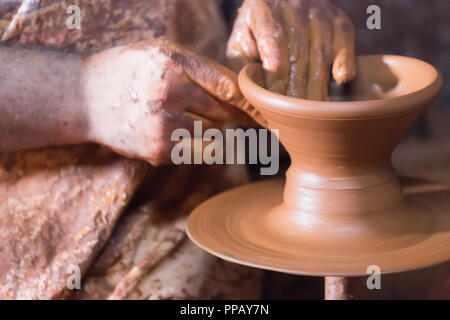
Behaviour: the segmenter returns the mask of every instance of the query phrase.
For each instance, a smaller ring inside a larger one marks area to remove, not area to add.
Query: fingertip
[[[338,84],[341,84],[352,81],[356,75],[356,61],[354,55],[347,54],[339,54],[334,61],[333,65],[332,70],[333,77]]]

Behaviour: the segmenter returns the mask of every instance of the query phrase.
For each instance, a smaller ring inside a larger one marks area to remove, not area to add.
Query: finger
[[[207,117],[213,121],[228,122],[232,122],[247,127],[255,127],[259,125],[263,125],[265,122],[253,106],[252,107],[243,96],[237,85],[237,78],[233,75],[229,75],[226,69],[225,74],[219,75],[222,80],[218,79],[217,83],[222,82],[226,84],[221,84],[213,85],[217,78],[214,77],[211,81],[202,81],[205,79],[197,74],[193,74],[189,72],[189,76],[192,82],[196,84],[195,89],[192,89],[191,92],[198,92],[197,95],[200,96],[192,106],[191,112]],[[233,97],[228,97],[221,91],[228,90]],[[233,82],[229,82],[229,78],[233,78]],[[212,71],[221,71],[214,68]]]
[[[249,27],[256,41],[259,54],[261,60],[265,71],[265,79],[267,88],[274,92],[285,94],[288,83],[290,68],[288,49],[288,41],[286,33],[283,27],[281,14],[279,6],[269,4],[267,0],[253,0],[251,3],[251,13],[248,18]]]
[[[243,104],[238,107],[242,110],[252,118],[258,125],[263,127],[268,128],[268,124],[266,120],[259,111],[255,108],[246,100],[245,100]],[[251,127],[255,127],[253,126],[248,126]]]
[[[334,21],[334,32],[333,43],[334,59],[332,71],[333,77],[338,84],[344,83],[350,81],[355,77],[357,68],[355,54],[355,37],[353,25],[351,21],[343,11],[338,9]]]
[[[257,124],[246,114],[245,114],[239,109],[227,103],[221,102],[210,95],[202,88],[191,82],[191,86],[189,89],[190,93],[189,98],[188,105],[182,109],[186,110],[186,114],[192,118],[199,120],[206,120],[212,123],[234,122],[247,127],[253,127]]]
[[[237,74],[233,71],[208,58],[196,54],[180,46],[176,46],[171,44],[169,48],[164,49],[166,52],[177,65],[181,66],[187,77],[193,82],[200,86],[210,94],[219,100],[233,105],[238,104],[244,99],[237,85]]]
[[[233,30],[227,44],[227,51],[226,53],[228,64],[234,71],[239,72],[246,64],[257,61],[259,56],[255,40],[249,29],[246,19],[250,13],[248,2],[245,2],[243,6],[239,9],[237,17],[233,27]]]
[[[163,47],[166,54],[170,55],[173,61],[182,67],[187,77],[213,97],[222,103],[221,105],[228,116],[224,117],[223,112],[219,112],[215,118],[221,118],[225,121],[230,121],[242,125],[252,127],[257,126],[256,122],[260,125],[264,123],[260,114],[251,106],[243,96],[237,84],[237,74],[233,71],[205,57],[200,56],[180,46],[176,46],[169,43]],[[248,116],[252,117],[257,115],[254,121]],[[217,107],[212,109],[217,111]]]
[[[326,100],[328,96],[328,86],[332,52],[331,48],[332,42],[332,27],[329,19],[325,16],[322,10],[322,17],[316,7],[309,11],[310,31],[310,51],[307,90],[307,98],[313,100]]]
[[[304,1],[297,3],[297,9],[289,2],[283,3],[282,10],[284,24],[288,34],[288,40],[289,60],[291,64],[290,69],[289,80],[286,95],[301,98],[306,98],[306,82],[309,52],[309,35],[308,12]]]

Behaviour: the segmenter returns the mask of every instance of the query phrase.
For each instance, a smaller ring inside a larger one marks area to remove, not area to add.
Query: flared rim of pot
[[[262,66],[256,62],[244,67],[239,74],[239,85],[243,94],[255,108],[295,116],[310,118],[335,119],[357,119],[385,117],[416,111],[427,106],[437,97],[443,86],[443,78],[440,72],[430,64],[421,60],[405,56],[391,55],[365,55],[357,57],[358,67],[357,75],[352,85],[363,88],[379,89],[385,87],[390,87],[387,91],[380,90],[380,96],[376,98],[344,101],[323,101],[309,100],[286,96],[268,90],[258,84],[255,78],[262,75]]]

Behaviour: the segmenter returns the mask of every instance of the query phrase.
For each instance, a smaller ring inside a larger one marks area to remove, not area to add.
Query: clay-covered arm
[[[194,135],[194,121],[201,120],[204,128],[222,126],[224,122],[232,122],[247,126],[256,126],[250,110],[237,85],[237,74],[217,63],[169,41],[156,39],[112,48],[85,57],[64,53],[0,47],[0,152],[5,152],[54,145],[94,142],[104,145],[127,157],[143,159],[155,165],[170,163],[172,146],[178,142],[171,139],[174,130],[183,129]]]
[[[0,46],[0,152],[4,152],[41,147],[50,145],[73,144],[87,141],[89,133],[89,122],[82,98],[79,91],[80,75],[82,60],[81,56],[59,52],[34,50],[15,47]]]

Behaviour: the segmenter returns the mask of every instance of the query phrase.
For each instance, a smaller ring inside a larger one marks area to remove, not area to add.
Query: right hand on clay
[[[245,0],[239,11],[227,49],[227,56],[233,69],[238,70],[250,62],[261,61],[265,72],[265,79],[267,88],[272,91],[290,96],[315,100],[326,100],[328,96],[328,86],[331,66],[333,77],[339,84],[350,81],[354,78],[356,71],[356,64],[354,48],[354,31],[352,23],[346,14],[335,6],[328,0]]]

